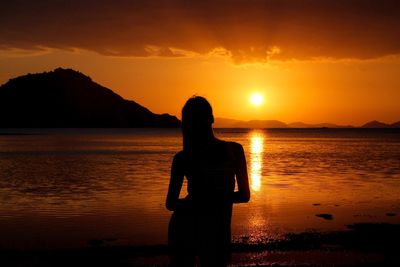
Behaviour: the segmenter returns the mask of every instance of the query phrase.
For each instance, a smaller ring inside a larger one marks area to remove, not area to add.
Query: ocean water
[[[95,239],[107,244],[142,245],[165,244],[167,240],[167,227],[171,213],[165,209],[165,200],[169,179],[170,166],[173,155],[181,149],[181,132],[177,129],[3,129],[0,138],[0,248],[26,248],[79,247],[91,245]],[[344,230],[348,224],[360,222],[377,222],[400,223],[400,130],[324,129],[295,130],[215,129],[216,137],[241,143],[245,149],[252,195],[249,203],[235,205],[232,226],[233,239],[237,242],[266,242],[279,239],[292,232]],[[333,219],[328,220],[317,216],[317,214],[331,214]],[[186,193],[185,186],[180,193],[183,197]]]

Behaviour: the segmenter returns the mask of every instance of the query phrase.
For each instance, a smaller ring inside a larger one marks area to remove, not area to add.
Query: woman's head
[[[211,104],[203,97],[199,96],[194,96],[189,98],[182,109],[182,128],[184,140],[184,147],[194,147],[200,143],[204,139],[212,136],[212,124],[214,120]]]
[[[182,123],[187,126],[198,125],[211,125],[214,120],[212,112],[212,108],[210,104],[204,97],[198,96],[194,96],[189,98],[182,109]]]

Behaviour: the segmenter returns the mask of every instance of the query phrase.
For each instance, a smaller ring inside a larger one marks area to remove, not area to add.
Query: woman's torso
[[[236,160],[232,142],[227,142],[217,139],[198,151],[192,153],[184,151],[180,152],[184,174],[188,182],[188,199],[193,203],[194,207],[202,209],[211,209],[226,206],[232,206],[231,198],[235,187],[235,168]]]

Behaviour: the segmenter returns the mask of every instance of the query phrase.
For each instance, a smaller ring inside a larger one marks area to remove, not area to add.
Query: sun
[[[250,99],[250,103],[255,106],[259,106],[263,104],[264,100],[264,98],[262,94],[258,93],[253,93],[252,95],[251,93]]]

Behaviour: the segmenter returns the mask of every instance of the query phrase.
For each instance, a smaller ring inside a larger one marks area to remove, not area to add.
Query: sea
[[[85,247],[98,244],[109,245],[154,245],[167,243],[167,230],[171,212],[166,209],[165,202],[169,182],[172,157],[182,149],[182,137],[179,129],[0,129],[0,248],[20,249],[43,248],[68,248]],[[214,129],[217,138],[242,144],[246,155],[251,191],[251,202],[233,206],[232,234],[234,242],[263,243],[284,238],[289,233],[342,231],[350,224],[362,222],[375,223],[400,223],[400,130],[396,129]],[[186,196],[186,182],[181,191],[181,197]]]

